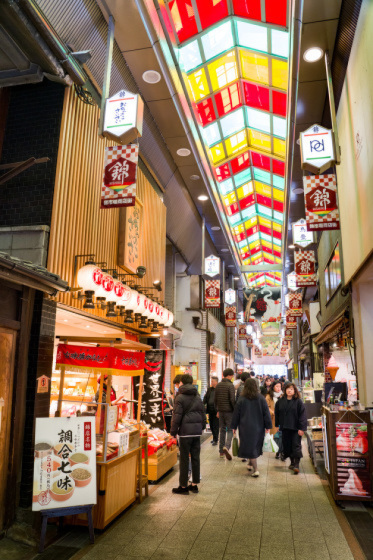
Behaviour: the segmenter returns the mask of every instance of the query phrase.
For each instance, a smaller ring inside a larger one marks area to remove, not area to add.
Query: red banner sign
[[[205,289],[205,308],[220,308],[220,280],[206,280]]]
[[[135,206],[136,194],[136,183],[138,155],[138,145],[134,144],[133,145],[115,146],[105,148],[104,172],[101,195],[101,208],[105,209],[119,207]]]
[[[252,347],[254,344],[253,337],[249,335],[247,335],[246,338],[246,346],[248,347]]]
[[[295,258],[295,262],[296,284],[297,287],[310,286],[317,286],[317,280],[315,268],[315,255],[314,251],[310,250],[300,250],[294,252]]]
[[[303,177],[307,227],[307,231],[319,231],[335,229],[340,230],[339,213],[337,199],[337,193],[336,176],[333,174],[326,175],[321,175],[307,176]]]
[[[284,336],[284,340],[291,342],[293,337],[292,330],[287,327],[285,330]]]
[[[246,326],[245,325],[241,325],[239,326],[238,335],[238,339],[241,340],[246,340],[247,334],[246,330]]]
[[[289,310],[293,316],[302,316],[303,313],[302,308],[302,295],[298,293],[294,293],[296,294],[289,294]]]
[[[237,318],[236,307],[234,306],[228,306],[230,307],[226,307],[225,314],[225,323],[226,327],[235,327],[236,325]]]
[[[57,351],[56,366],[58,370],[62,366],[67,366],[69,370],[81,371],[81,370],[117,375],[128,376],[143,375],[144,371],[144,352],[134,352],[126,351],[110,347],[88,347],[63,344],[59,344]]]
[[[296,329],[297,327],[297,316],[293,314],[291,310],[286,310],[286,328],[289,329]]]

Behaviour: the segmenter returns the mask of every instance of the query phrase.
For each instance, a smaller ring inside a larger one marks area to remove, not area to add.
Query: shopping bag
[[[238,451],[239,447],[238,442],[238,438],[236,437],[234,437],[232,441],[232,452],[233,456],[237,457],[238,455]]]
[[[263,444],[263,452],[272,452],[272,448],[270,434],[268,434],[266,433]]]
[[[273,435],[270,435],[271,444],[272,450],[272,452],[277,453],[279,451],[279,447],[275,441]]]

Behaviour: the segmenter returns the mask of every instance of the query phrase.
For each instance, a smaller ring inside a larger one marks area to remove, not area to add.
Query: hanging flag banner
[[[263,336],[261,339],[263,357],[270,356],[279,356],[280,354],[280,340],[278,337],[270,336]]]
[[[252,336],[248,335],[246,337],[246,346],[248,347],[252,347],[254,345],[254,341]]]
[[[258,357],[262,358],[263,356],[262,350],[259,347],[255,346],[254,349],[254,353],[255,357]]]
[[[220,280],[206,280],[205,289],[205,308],[220,308]]]
[[[297,327],[297,316],[293,314],[291,310],[286,310],[286,328],[289,329],[296,329]]]
[[[138,145],[126,145],[124,146],[114,146],[105,148],[104,172],[101,193],[101,209],[107,209],[121,207],[135,206],[136,194],[136,181],[137,173],[138,153],[139,149]]]
[[[237,318],[236,307],[234,306],[227,306],[225,310],[225,326],[228,327],[235,327]]]
[[[238,336],[239,340],[246,340],[247,333],[245,325],[240,325],[239,328]]]
[[[315,252],[311,250],[304,251],[300,250],[295,252],[295,262],[296,284],[297,287],[310,286],[317,286],[317,278],[315,268]]]
[[[304,248],[313,243],[314,241],[314,235],[312,231],[307,230],[307,221],[303,218],[292,224],[293,244]]]
[[[209,256],[205,258],[204,270],[204,274],[209,276],[212,277],[216,276],[220,274],[220,258],[213,255]]]
[[[59,344],[57,348],[56,363],[56,369],[61,369],[62,366],[67,366],[69,371],[75,371],[96,372],[105,373],[109,375],[127,376],[142,375],[144,372],[144,352],[138,352],[122,350],[112,347],[88,347],[63,344]]]
[[[143,114],[144,104],[140,95],[125,90],[121,90],[106,100],[105,107],[103,130],[103,136],[115,141],[118,141],[124,144],[131,142],[137,138],[142,136],[143,118]]]
[[[236,294],[235,290],[231,289],[227,289],[225,292],[225,302],[227,305],[231,305],[235,304],[236,300]]]
[[[339,231],[340,227],[339,214],[337,199],[337,189],[336,176],[333,174],[321,175],[307,176],[303,177],[307,228],[308,231],[321,231],[334,229]]]
[[[333,134],[332,130],[323,127],[319,125],[314,125],[309,128],[300,134],[301,160],[301,165],[302,169],[308,170],[314,173],[321,173],[335,164],[335,155]]]
[[[291,342],[293,337],[292,332],[292,330],[287,327],[286,328],[284,334],[284,341],[288,341]]]
[[[302,307],[302,295],[298,293],[294,293],[296,294],[289,294],[289,311],[291,311],[291,314],[295,316],[302,316],[303,312]]]
[[[163,430],[165,426],[164,414],[163,410],[165,405],[164,400],[165,367],[166,359],[166,351],[162,350],[150,350],[145,353],[145,370],[143,380],[143,387],[141,407],[141,419],[152,428],[158,428]],[[140,378],[136,376],[133,380],[134,399],[138,400],[139,394]],[[135,418],[137,415],[137,402],[135,405]]]

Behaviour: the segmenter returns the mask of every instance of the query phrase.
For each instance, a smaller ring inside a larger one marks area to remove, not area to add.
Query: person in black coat
[[[257,459],[262,453],[263,444],[265,432],[269,433],[272,427],[272,423],[269,409],[266,400],[259,392],[258,386],[255,379],[250,378],[245,381],[243,392],[236,405],[233,414],[231,426],[234,432],[239,428],[240,443],[238,456],[242,458],[249,458],[248,470],[253,469],[252,477],[258,477],[259,473],[257,467]]]
[[[215,407],[214,401],[215,389],[217,385],[219,380],[216,376],[211,376],[211,386],[207,390],[203,399],[203,404],[205,405],[207,414],[209,415],[209,423],[210,427],[213,437],[212,441],[212,445],[216,446],[218,442],[219,432],[219,420],[217,417],[217,411]]]
[[[304,404],[300,397],[299,391],[294,383],[287,383],[284,387],[284,395],[276,402],[275,409],[275,426],[280,428],[282,435],[282,440],[283,454],[285,459],[290,457],[291,461],[289,468],[293,470],[295,475],[299,473],[299,464],[302,457],[302,447],[301,443],[302,437],[307,429],[307,418]]]
[[[172,492],[176,494],[189,494],[189,490],[197,494],[200,480],[200,438],[206,426],[206,416],[204,406],[196,388],[193,384],[193,377],[187,373],[181,376],[179,391],[175,399],[170,432],[173,437],[179,436],[179,448],[180,452],[179,465],[180,469],[179,476],[179,488],[173,488]],[[191,456],[192,472],[192,484],[188,486],[188,475],[189,455]]]

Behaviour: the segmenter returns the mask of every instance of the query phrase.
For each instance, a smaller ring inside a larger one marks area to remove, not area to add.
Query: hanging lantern
[[[168,311],[168,316],[167,320],[165,324],[165,327],[169,327],[173,324],[174,320],[174,316],[172,312],[170,311]]]
[[[159,319],[159,324],[164,325],[165,325],[166,319],[166,311],[164,307],[160,306],[159,305],[160,310]]]
[[[153,329],[157,329],[158,327],[160,316],[160,305],[156,302],[154,302],[154,309],[150,317],[152,320],[153,318]]]
[[[144,294],[138,293],[137,298],[137,305],[133,311],[135,315],[135,322],[140,322],[141,317],[147,306],[147,299],[145,295]]]
[[[129,299],[125,306],[126,308],[126,316],[125,323],[134,323],[134,321],[132,317],[132,314],[133,310],[137,308],[138,304],[137,300],[138,292],[135,290],[131,290],[131,294]]]
[[[84,290],[85,298],[85,302],[83,308],[93,309],[94,307],[93,297],[96,290],[100,287],[102,283],[103,273],[99,267],[92,263],[86,263],[78,272],[77,279],[78,285]]]
[[[112,276],[107,273],[103,272],[103,275],[101,284],[95,291],[96,300],[100,302],[103,305],[105,301],[107,301],[114,287],[114,281],[112,277]]]
[[[131,295],[131,290],[126,284],[122,283],[123,291],[121,298],[117,302],[117,306],[119,310],[120,314],[120,316],[124,316],[126,306],[130,299]]]
[[[115,307],[121,299],[124,292],[124,288],[123,283],[117,280],[114,280],[112,292],[108,296],[108,301],[107,303],[108,307],[106,315],[108,317],[116,317]]]

